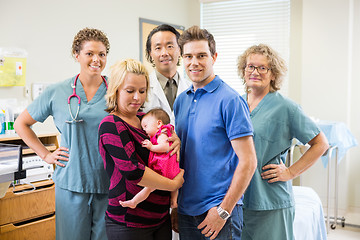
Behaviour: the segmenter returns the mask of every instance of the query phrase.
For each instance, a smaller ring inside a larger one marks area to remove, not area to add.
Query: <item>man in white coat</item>
[[[171,124],[175,126],[175,117],[173,111],[173,104],[177,96],[185,90],[189,88],[191,82],[181,77],[177,71],[177,66],[179,65],[180,55],[180,48],[178,44],[178,38],[180,37],[180,33],[170,25],[164,24],[155,28],[149,33],[146,44],[146,57],[149,62],[152,63],[155,69],[150,75],[150,87],[147,100],[144,105],[143,111],[147,113],[150,109],[157,108],[163,108],[168,114],[170,116]],[[173,232],[173,239],[175,240],[179,239],[178,234]]]
[[[148,36],[146,44],[146,58],[155,67],[154,71],[150,74],[150,87],[148,97],[148,101],[145,102],[143,111],[147,113],[150,109],[157,108],[163,108],[169,115],[171,120],[171,124],[175,125],[175,119],[173,111],[173,104],[177,96],[191,85],[191,82],[181,77],[177,71],[177,67],[180,59],[180,49],[178,44],[179,32],[170,25],[164,24],[153,29]]]

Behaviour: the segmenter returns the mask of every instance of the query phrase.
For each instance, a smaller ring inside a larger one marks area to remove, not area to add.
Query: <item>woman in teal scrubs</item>
[[[272,49],[268,45],[260,44],[249,48],[238,58],[238,72],[243,81],[246,91],[244,97],[247,101],[254,130],[254,139],[258,165],[250,184],[244,196],[244,225],[242,239],[262,240],[267,239],[288,240],[294,239],[293,230],[293,223],[295,210],[291,179],[296,177],[313,165],[318,158],[327,150],[328,144],[325,136],[311,119],[307,117],[299,105],[279,93],[281,82],[287,70],[284,60]],[[289,167],[284,166],[286,154],[291,145],[293,137],[305,144],[309,143],[310,148],[298,161]]]
[[[74,39],[72,49],[73,56],[80,65],[80,73],[64,81],[48,87],[39,97],[35,99],[17,119],[15,123],[15,130],[28,146],[47,163],[57,165],[53,178],[55,184],[56,206],[56,239],[60,240],[79,239],[106,239],[105,224],[105,213],[107,205],[107,195],[109,187],[109,181],[98,148],[97,136],[99,123],[107,114],[104,110],[106,106],[104,95],[107,89],[106,79],[100,75],[106,64],[110,45],[106,36],[101,30],[85,28],[79,31]],[[54,123],[61,134],[61,146],[55,152],[49,152],[39,140],[30,127],[35,123],[45,121],[49,116],[53,116]],[[80,106],[77,97],[72,97],[68,105],[68,99],[73,93],[74,86],[75,92],[80,98]]]

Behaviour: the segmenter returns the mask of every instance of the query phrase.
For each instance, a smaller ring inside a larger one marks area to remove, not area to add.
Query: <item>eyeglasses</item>
[[[252,65],[248,65],[245,67],[245,71],[246,71],[250,73],[254,72],[256,68],[256,70],[257,70],[259,74],[265,74],[271,69],[264,66],[260,66],[256,67]]]

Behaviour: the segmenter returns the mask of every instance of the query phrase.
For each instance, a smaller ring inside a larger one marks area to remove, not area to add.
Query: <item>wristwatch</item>
[[[217,208],[217,211],[219,215],[222,219],[226,221],[230,216],[229,212],[228,212],[221,207],[219,205]]]

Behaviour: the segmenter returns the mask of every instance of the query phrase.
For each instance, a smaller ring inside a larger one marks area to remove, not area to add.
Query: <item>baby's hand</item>
[[[142,146],[148,149],[150,149],[152,146],[153,145],[150,140],[146,139],[142,142]]]

